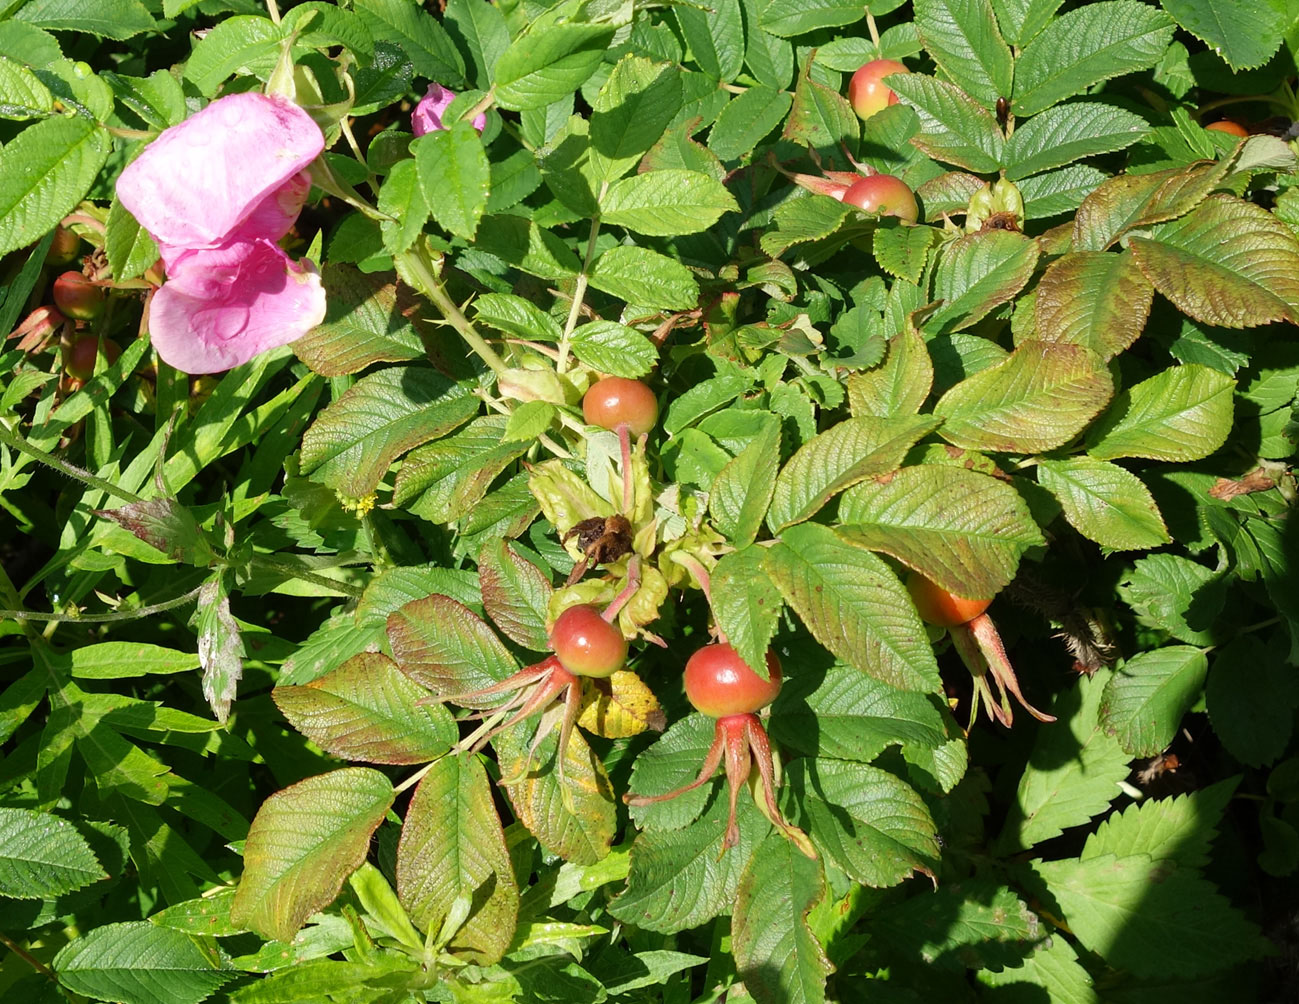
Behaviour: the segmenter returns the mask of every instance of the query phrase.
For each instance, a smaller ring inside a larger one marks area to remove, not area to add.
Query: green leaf
[[[1126,251],[1116,254],[1093,251],[1068,253],[1053,262],[1039,281],[1036,300],[1036,337],[1043,341],[1069,343],[1089,348],[1107,360],[1131,346],[1143,331],[1153,299],[1153,288],[1138,268],[1132,254]]]
[[[19,121],[43,117],[53,110],[54,100],[48,88],[26,67],[8,58],[0,56],[0,117]]]
[[[95,999],[111,1000],[125,1004],[197,1004],[238,974],[232,971],[216,969],[212,960],[189,935],[142,921],[101,925],[64,946],[51,963],[61,985],[74,992]]]
[[[143,229],[129,212],[114,198],[106,225],[104,248],[115,279],[119,281],[139,277],[159,259],[159,249],[151,236]]]
[[[492,216],[484,218],[479,227],[475,246],[530,274],[556,280],[576,275],[582,268],[576,256],[558,236],[518,216]]]
[[[480,965],[491,965],[500,959],[513,939],[519,907],[517,885],[486,773],[476,756],[453,755],[440,758],[420,783],[407,810],[397,850],[396,879],[399,898],[415,924],[435,937],[446,919],[453,914],[462,922],[450,939],[448,948]]]
[[[1104,172],[1083,163],[1023,179],[1017,183],[1024,202],[1025,219],[1032,220],[1050,217],[1075,210],[1096,187],[1108,177]]]
[[[614,27],[602,24],[556,23],[557,13],[552,9],[532,23],[529,31],[516,39],[498,60],[495,71],[496,99],[500,107],[514,111],[542,108],[570,95],[585,82],[601,63]]]
[[[562,329],[556,320],[527,299],[512,294],[488,293],[477,298],[473,303],[477,322],[488,324],[506,333],[530,340],[558,342],[562,336]]]
[[[720,81],[729,82],[737,76],[743,65],[745,42],[740,3],[736,0],[717,0],[708,12],[698,8],[679,6],[673,8],[673,14],[694,60],[703,72]]]
[[[392,282],[390,276],[365,274],[352,267],[327,263],[322,269],[322,281],[326,294],[326,315],[323,323],[292,343],[293,351],[313,372],[332,377],[360,372],[376,362],[400,362],[422,358],[425,353],[424,343],[406,313],[415,310],[416,300],[407,287]]]
[[[1028,341],[1021,344],[1006,360],[976,373],[951,388],[935,405],[934,413],[946,420],[939,433],[952,444],[969,449],[1024,453],[1040,452],[1060,447],[1079,433],[1108,402],[1112,392],[1111,376],[1098,355],[1079,346]]]
[[[347,876],[365,859],[372,835],[395,799],[391,783],[379,770],[349,767],[305,779],[270,796],[260,808],[250,828],[244,850],[244,873],[231,909],[231,921],[266,936],[286,942],[291,941],[308,917],[333,902]]]
[[[597,320],[575,327],[569,344],[579,360],[604,374],[630,378],[640,377],[650,372],[658,362],[658,349],[650,339],[636,330],[612,321]]]
[[[459,121],[446,128],[435,131],[417,139],[413,144],[420,186],[434,220],[445,229],[458,236],[473,240],[486,207],[490,182],[490,167],[478,132],[470,122]]]
[[[798,79],[791,111],[783,133],[783,137],[802,146],[810,146],[833,154],[838,152],[841,142],[855,149],[860,130],[859,121],[847,99],[838,92],[813,79],[811,75],[812,62],[809,56]]]
[[[894,774],[859,763],[821,758],[799,758],[788,765],[786,802],[799,807],[809,836],[828,861],[856,881],[877,889],[897,885],[916,872],[932,877],[939,863],[940,853],[936,826],[921,796]]]
[[[710,606],[719,629],[749,667],[763,679],[767,678],[766,654],[777,627],[783,604],[779,591],[769,578],[763,566],[766,549],[750,546],[722,557],[711,574]]]
[[[791,37],[821,28],[836,27],[855,23],[864,17],[864,5],[851,3],[846,0],[773,0],[766,7],[760,18],[761,29],[779,37]]]
[[[1208,667],[1207,659],[1200,649],[1189,646],[1169,646],[1140,653],[1116,669],[1107,684],[1100,712],[1107,731],[1116,737],[1121,747],[1132,756],[1153,756],[1159,754],[1171,743],[1186,712],[1199,697]]]
[[[156,28],[155,22],[147,7],[139,0],[29,0],[12,15],[16,20],[46,29],[78,32],[121,41]]]
[[[590,285],[633,304],[654,308],[684,310],[694,308],[698,297],[698,288],[694,277],[683,264],[646,248],[622,245],[611,248],[598,257],[590,276]]]
[[[875,228],[872,240],[872,250],[877,262],[885,272],[916,284],[923,274],[930,250],[939,234],[934,228],[920,226],[882,226]]]
[[[850,375],[847,381],[847,392],[853,416],[876,415],[885,417],[918,412],[929,394],[933,379],[933,366],[925,343],[915,328],[909,325],[905,330],[889,339],[887,352],[883,363],[867,371]]]
[[[773,497],[780,456],[781,430],[779,421],[763,421],[753,441],[725,465],[714,480],[709,492],[709,510],[717,529],[742,548],[754,541]]]
[[[1009,98],[1014,67],[1010,49],[1000,34],[989,0],[916,0],[914,7],[915,22],[921,41],[945,76],[987,109],[993,107],[999,98]]]
[[[907,592],[887,565],[869,551],[853,545],[822,525],[808,523],[786,529],[780,542],[768,550],[767,572],[816,639],[833,654],[863,672],[893,686],[908,690],[937,691],[940,685],[935,657]]]
[[[1175,26],[1165,13],[1137,0],[1107,0],[1070,11],[1052,21],[1032,42],[1025,46],[1015,66],[1015,84],[1012,108],[1016,115],[1031,116],[1102,81],[1154,66],[1165,55]]]
[[[303,437],[301,470],[328,486],[358,499],[374,490],[395,458],[413,447],[446,434],[476,414],[480,401],[464,386],[455,383],[433,370],[419,367],[393,367],[364,376],[321,413]]]
[[[552,590],[549,579],[535,564],[521,557],[502,538],[486,543],[478,559],[479,582],[484,608],[495,624],[509,639],[531,651],[544,652],[550,649],[546,625]]]
[[[1264,0],[1163,0],[1162,5],[1185,30],[1203,41],[1234,70],[1245,70],[1261,66],[1276,52],[1286,28],[1287,7]]]
[[[1053,18],[1063,0],[991,0],[1000,28],[1007,41],[1014,45],[1025,46],[1034,39]]]
[[[1027,984],[1048,994],[1051,1001],[1063,1004],[1099,1004],[1100,999],[1095,990],[1093,976],[1079,963],[1077,953],[1065,938],[1046,938],[1020,965],[1006,966],[998,970],[984,969],[976,975],[983,984],[995,988],[1006,987],[1006,1000],[1013,1000],[1016,990]]]
[[[1140,616],[1144,622],[1165,630],[1180,640],[1197,645],[1212,645],[1216,638],[1212,625],[1222,607],[1224,581],[1209,569],[1190,559],[1172,554],[1154,554],[1138,560],[1126,578],[1119,583],[1118,593]]]
[[[907,467],[856,486],[843,496],[838,510],[843,530],[857,544],[890,554],[949,591],[964,597],[993,597],[1012,579],[1025,549],[1045,543],[1026,505],[1012,486],[986,475],[956,467],[924,465]]]
[[[1172,971],[1188,976],[1214,972],[1256,957],[1268,950],[1259,930],[1216,891],[1215,885],[1185,869],[1173,868],[1144,854],[1123,856],[1105,855],[1087,859],[1031,863],[1032,867],[1062,909],[1066,921],[1083,946],[1139,977],[1157,977]]]
[[[697,712],[691,712],[674,722],[661,737],[635,759],[628,784],[629,790],[644,795],[657,795],[677,790],[697,777],[701,765],[715,737],[715,721]],[[678,830],[694,822],[709,802],[715,785],[706,784],[661,802],[632,806],[629,810],[630,818],[644,830]]]
[[[906,415],[889,418],[866,416],[846,419],[811,439],[792,456],[777,477],[767,522],[773,533],[810,518],[836,494],[866,478],[896,470],[912,445],[935,428],[937,424],[931,416]]]
[[[667,169],[644,172],[614,182],[600,200],[600,212],[603,222],[623,227],[648,236],[673,236],[695,233],[711,228],[723,214],[740,210],[734,198],[719,181],[709,175],[689,170]]]
[[[50,899],[108,877],[86,840],[70,822],[48,813],[16,808],[0,807],[0,895],[21,899]]]
[[[887,83],[901,99],[916,110],[920,121],[920,132],[912,139],[913,145],[932,158],[982,174],[998,171],[1002,162],[1004,141],[1002,133],[991,113],[963,91],[952,84],[919,74],[893,74]]]
[[[449,0],[446,6],[445,22],[449,32],[453,33],[470,56],[473,64],[470,80],[475,87],[485,90],[490,86],[496,62],[510,44],[510,35],[504,16],[498,8],[481,0]]]
[[[1210,845],[1216,835],[1218,826],[1239,782],[1239,777],[1224,780],[1190,793],[1171,798],[1147,799],[1110,815],[1086,840],[1081,856],[1085,860],[1110,854],[1120,857],[1144,853],[1157,861],[1168,861],[1189,869],[1201,869],[1210,862]]]
[[[1216,734],[1229,753],[1244,764],[1257,767],[1273,763],[1285,753],[1290,739],[1295,708],[1299,705],[1299,688],[1295,684],[1293,671],[1278,655],[1251,635],[1237,638],[1214,654],[1205,695],[1208,713]]]
[[[92,121],[79,116],[46,119],[29,126],[0,148],[0,255],[34,242],[58,224],[89,191],[107,157],[111,147],[107,133]]]
[[[130,678],[147,674],[173,674],[196,669],[201,664],[198,655],[141,642],[103,642],[76,649],[70,654],[71,671],[73,678],[108,679]]]
[[[416,702],[427,694],[425,690],[398,670],[397,666],[382,653],[362,653],[347,660],[338,669],[301,686],[278,686],[272,692],[272,698],[293,727],[328,752],[342,759],[382,764],[419,764],[441,757],[459,737],[450,713],[440,706],[417,706]]]
[[[825,978],[834,969],[808,925],[806,916],[823,894],[825,879],[819,862],[810,860],[779,832],[771,833],[753,856],[739,881],[732,920],[732,946],[738,976],[744,981],[745,988],[759,1004],[812,1004],[825,1001]]]
[[[222,21],[209,30],[196,45],[184,68],[184,75],[206,98],[214,97],[224,82],[237,73],[250,73],[265,80],[274,69],[283,38],[283,29],[264,17],[251,15],[238,15]]]
[[[1006,142],[1004,155],[1005,175],[1009,180],[1017,180],[1088,157],[1124,149],[1141,139],[1151,128],[1142,116],[1118,107],[1094,102],[1075,102],[1049,108],[1020,125]]]
[[[494,480],[512,463],[528,449],[530,443],[508,440],[505,435],[511,420],[499,414],[474,419],[468,426],[454,435],[414,451],[404,459],[394,486],[394,503],[435,524],[446,524],[471,514],[487,493]]]
[[[515,661],[493,630],[464,605],[447,596],[435,594],[405,604],[388,616],[387,624],[388,638],[393,655],[401,671],[419,684],[439,694],[458,694],[489,686],[509,677],[517,668]],[[498,702],[494,696],[482,700],[458,702],[467,707],[490,707]]]
[[[417,75],[438,81],[453,88],[463,84],[465,67],[461,55],[446,30],[431,14],[406,0],[356,0],[354,7],[365,23],[373,39],[396,43],[413,65]]]
[[[934,297],[944,302],[925,324],[926,329],[936,332],[956,331],[971,326],[997,306],[1010,300],[1023,288],[1035,270],[1039,254],[1037,243],[1021,234],[1002,230],[986,230],[960,237],[943,248],[934,279]]]
[[[782,122],[792,106],[793,98],[789,93],[758,85],[750,87],[741,94],[729,101],[718,116],[709,133],[708,146],[722,161],[731,161],[739,159],[750,153],[758,143]]]
[[[1181,462],[1199,459],[1212,453],[1225,442],[1232,424],[1234,379],[1226,374],[1201,365],[1183,365],[1167,369],[1121,393],[1105,416],[1089,433],[1089,455],[1102,460],[1132,457]]]
[[[619,177],[656,144],[682,107],[683,98],[680,72],[669,64],[653,62],[629,53],[615,65],[593,104],[589,130],[592,166],[605,180]]]
[[[1070,524],[1085,536],[1110,550],[1148,549],[1170,542],[1168,531],[1152,496],[1140,479],[1117,465],[1087,457],[1072,457],[1064,460],[1040,459],[1038,482],[1053,494],[1060,503]]]
[[[1119,782],[1127,778],[1129,757],[1103,726],[1100,717],[1101,700],[1111,674],[1103,669],[1091,677],[1080,678],[1076,686],[1056,696],[1050,709],[1059,721],[1039,731],[1029,761],[1019,781],[1016,799],[999,842],[1004,851],[1025,848],[1056,836],[1068,828],[1088,822],[1120,794]]]
[[[1156,227],[1149,237],[1132,237],[1130,246],[1139,266],[1158,291],[1186,313],[1204,323],[1233,328],[1253,327],[1279,320],[1299,319],[1299,241],[1292,230],[1268,211],[1227,194],[1210,196],[1186,217]]]

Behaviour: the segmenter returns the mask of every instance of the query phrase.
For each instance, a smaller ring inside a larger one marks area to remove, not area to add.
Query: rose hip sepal
[[[650,796],[627,793],[622,798],[627,805],[645,805],[666,801],[699,787],[711,779],[720,764],[724,764],[728,788],[729,816],[722,852],[740,843],[736,817],[738,790],[748,782],[753,765],[757,764],[762,795],[757,807],[804,855],[814,859],[818,856],[805,832],[783,819],[775,800],[776,780],[769,739],[755,711],[769,704],[779,691],[781,679],[779,662],[771,651],[767,654],[769,680],[763,680],[749,668],[729,644],[723,643],[703,647],[692,655],[684,671],[687,696],[698,710],[716,719],[714,738],[695,780],[667,793]]]

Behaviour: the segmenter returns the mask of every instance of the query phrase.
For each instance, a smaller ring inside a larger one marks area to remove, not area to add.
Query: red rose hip
[[[582,404],[584,417],[588,424],[615,431],[620,425],[626,425],[632,434],[639,436],[653,428],[658,418],[658,404],[653,392],[643,383],[637,380],[617,377],[607,377],[593,383],[584,396]]]
[[[882,216],[893,216],[911,223],[916,222],[919,214],[918,207],[914,194],[908,186],[894,175],[877,174],[862,178],[851,185],[843,195],[843,202]]]
[[[1221,120],[1209,124],[1204,127],[1208,130],[1217,131],[1236,137],[1241,138],[1247,137],[1251,134],[1241,125],[1231,120]]]
[[[878,59],[867,63],[854,72],[848,87],[848,99],[857,115],[864,120],[885,108],[898,102],[898,97],[881,79],[892,73],[909,72],[904,64],[891,59]]]
[[[781,684],[781,669],[777,657],[769,651],[766,657],[769,679],[764,680],[748,666],[729,643],[720,643],[702,647],[690,657],[684,671],[684,683],[687,696],[693,706],[702,713],[714,718],[753,713],[770,704],[779,692]]]
[[[101,347],[100,340],[92,335],[83,335],[75,340],[67,352],[64,363],[64,369],[69,375],[82,380],[88,380],[93,376],[98,356],[101,351],[110,366],[121,355],[121,350],[115,342],[104,340]]]
[[[53,296],[55,304],[65,316],[79,320],[91,320],[99,316],[104,306],[104,291],[79,272],[69,271],[57,276],[53,285]]]
[[[580,605],[565,609],[555,621],[550,637],[552,648],[561,665],[573,675],[589,677],[607,677],[624,666],[627,657],[628,645],[620,630],[605,620],[594,606]]]
[[[991,603],[991,599],[970,599],[957,596],[947,591],[917,572],[912,572],[908,577],[906,585],[921,618],[928,623],[936,626],[951,627],[969,622],[983,613]]]

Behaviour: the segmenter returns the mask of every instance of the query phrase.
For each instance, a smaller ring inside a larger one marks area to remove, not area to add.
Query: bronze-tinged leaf
[[[321,280],[326,293],[327,308],[324,322],[291,344],[295,354],[314,372],[329,378],[356,373],[377,362],[399,362],[423,358],[426,349],[409,316],[416,306],[414,295],[404,286],[399,293],[397,285],[380,275],[366,274],[349,265],[327,264],[322,271]]]
[[[855,417],[866,415],[889,417],[919,412],[930,391],[933,381],[933,364],[924,341],[912,325],[908,325],[906,329],[889,339],[884,361],[872,369],[850,375],[846,382],[850,408]]]
[[[970,327],[999,305],[1010,300],[1023,289],[1035,270],[1040,250],[1036,241],[1019,233],[1003,230],[987,230],[961,237],[944,247],[934,273],[934,296],[944,303],[923,326],[934,333],[957,331]]]
[[[344,881],[365,859],[371,837],[395,799],[391,783],[381,772],[369,768],[349,767],[305,779],[267,798],[250,827],[244,850],[244,871],[230,913],[232,923],[272,938],[289,943],[308,917],[332,903]]]
[[[450,714],[441,706],[417,706],[416,702],[428,692],[398,670],[397,665],[381,653],[362,653],[347,660],[338,669],[302,686],[279,686],[272,691],[273,700],[295,728],[330,753],[345,759],[385,764],[414,764],[427,762],[443,755],[459,736]]]
[[[1075,251],[1101,251],[1109,247],[1132,222],[1140,217],[1142,210],[1170,174],[1165,172],[1160,174],[1138,175],[1119,175],[1104,182],[1084,199],[1075,216],[1072,231],[1072,246]]]
[[[519,895],[510,858],[485,771],[476,756],[444,756],[434,764],[419,785],[408,807],[397,851],[396,874],[398,898],[420,930],[437,935],[449,915],[463,911],[463,922],[447,945],[450,951],[482,966],[498,962],[513,938],[518,916]]]
[[[666,718],[655,695],[636,673],[626,670],[617,670],[607,679],[588,678],[583,680],[583,702],[578,724],[593,734],[612,739],[633,736],[648,730],[661,731],[666,727]]]
[[[156,498],[133,503],[111,510],[94,510],[94,515],[109,519],[175,561],[206,568],[214,561],[215,554],[193,514],[172,498]]]
[[[550,579],[535,565],[520,556],[502,538],[494,538],[485,544],[479,558],[479,583],[485,611],[500,630],[511,640],[531,651],[544,652],[550,649],[546,626],[547,607],[552,593]]]
[[[405,604],[387,618],[387,633],[394,657],[401,671],[417,683],[439,695],[460,694],[486,687],[505,679],[518,669],[514,659],[490,627],[464,605],[444,595],[435,594]],[[466,707],[490,707],[499,702],[499,697],[489,697],[477,702],[463,702]]]
[[[1043,341],[1082,345],[1108,360],[1131,346],[1143,331],[1153,300],[1154,289],[1138,268],[1131,252],[1116,253],[1102,252],[1076,252],[1065,255],[1050,266],[1039,281],[1036,299],[1036,337]]]
[[[1156,227],[1149,238],[1132,237],[1130,245],[1138,264],[1155,288],[1184,312],[1206,324],[1235,328],[1253,327],[1279,320],[1299,321],[1299,240],[1288,226],[1265,209],[1227,194],[1208,197],[1195,211],[1178,220]]]

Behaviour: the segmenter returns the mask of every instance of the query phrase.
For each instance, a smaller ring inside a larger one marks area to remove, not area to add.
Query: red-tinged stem
[[[560,666],[559,660],[553,655],[540,662],[526,667],[499,682],[472,691],[455,694],[440,695],[436,697],[434,703],[452,703],[471,707],[481,699],[521,689],[541,679],[551,670]]]
[[[666,801],[699,787],[710,779],[715,773],[722,759],[725,736],[722,726],[722,720],[717,721],[714,739],[707,753],[698,775],[694,781],[664,794],[650,796],[627,793],[623,795],[624,804],[638,806]]]
[[[1014,670],[1005,651],[1004,645],[992,619],[984,612],[966,625],[986,660],[998,685],[1011,694],[1031,715],[1043,722],[1055,722],[1055,717],[1035,709],[1022,695]]]
[[[562,784],[565,780],[565,758],[572,731],[581,712],[582,697],[580,681],[574,678],[568,686],[565,696],[565,709],[561,723],[556,758],[556,770]],[[565,796],[567,800],[567,786],[564,784]]]
[[[970,631],[968,624],[959,624],[949,629],[953,644],[972,677],[974,686],[970,718],[968,728],[972,728],[976,720],[980,699],[984,703],[990,718],[1009,728],[1013,721],[1013,713],[1003,693],[1000,703],[996,701],[988,682],[989,665]]]
[[[751,713],[724,717],[718,720],[717,729],[725,734],[725,769],[727,778],[729,811],[727,828],[722,852],[739,844],[739,831],[736,819],[738,792],[747,782],[751,767],[749,732],[756,719]]]
[[[601,615],[604,622],[612,624],[619,613],[640,588],[640,555],[633,555],[628,564],[628,580],[627,584],[612,601]]]
[[[494,736],[542,710],[554,700],[564,688],[577,685],[575,677],[561,666],[557,664],[544,676],[539,679],[531,693],[522,705],[505,721],[491,728],[484,734],[469,748],[475,752],[480,749]]]
[[[631,519],[634,501],[634,488],[631,465],[632,460],[629,427],[627,423],[620,423],[616,429],[619,440],[623,485],[623,514]]]
[[[774,768],[769,740],[760,720],[751,715],[752,722],[747,723],[746,732],[748,748],[758,767],[765,806],[769,817],[805,856],[815,860],[818,856],[809,838],[801,829],[787,822],[780,812],[776,802]]]

